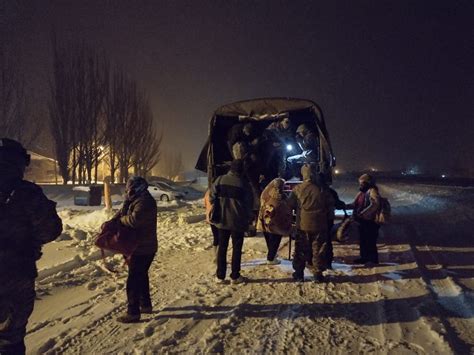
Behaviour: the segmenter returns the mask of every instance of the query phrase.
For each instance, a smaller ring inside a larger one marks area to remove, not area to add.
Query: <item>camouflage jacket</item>
[[[328,189],[322,189],[310,181],[304,181],[293,189],[288,200],[288,203],[290,207],[296,210],[296,228],[307,232],[327,232],[329,221],[334,219],[334,199]]]
[[[1,193],[0,198],[0,280],[13,275],[28,278],[33,278],[37,277],[36,260],[40,259],[42,245],[52,241],[62,233],[62,222],[56,212],[56,203],[47,199],[39,186],[26,181],[20,181],[9,194]]]

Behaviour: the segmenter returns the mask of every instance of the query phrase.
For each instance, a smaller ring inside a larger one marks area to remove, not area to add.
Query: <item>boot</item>
[[[153,313],[153,309],[152,306],[140,306],[140,313],[143,314],[151,314]]]
[[[318,283],[322,283],[326,282],[326,278],[324,276],[322,272],[319,272],[315,273],[314,277],[314,281]]]
[[[135,315],[127,313],[117,318],[117,321],[123,323],[136,323],[140,321],[140,314]]]

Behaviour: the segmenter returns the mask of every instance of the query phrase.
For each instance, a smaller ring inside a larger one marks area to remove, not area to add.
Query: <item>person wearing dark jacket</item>
[[[321,188],[326,189],[332,197],[334,209],[337,210],[344,210],[344,213],[346,213],[346,205],[344,201],[340,200],[339,196],[336,190],[330,187],[324,174],[320,173],[318,175],[318,183]],[[335,213],[330,213],[328,221],[328,230],[329,234],[327,252],[328,253],[327,258],[327,268],[332,270],[332,264],[334,257],[332,239],[330,234],[332,229],[334,225],[334,219]]]
[[[33,309],[35,298],[35,279],[37,275],[36,261],[42,256],[41,249],[43,245],[56,239],[62,233],[62,223],[56,212],[56,203],[47,199],[39,186],[23,179],[25,168],[29,165],[30,157],[20,143],[11,139],[3,138],[0,142],[0,286],[0,354],[25,354],[24,338],[26,333],[26,326]]]
[[[210,202],[216,210],[214,214],[216,216],[214,225],[219,229],[219,240],[216,276],[219,283],[224,282],[226,276],[227,258],[227,251],[230,237],[233,245],[232,255],[231,272],[230,276],[233,283],[241,283],[245,279],[240,275],[241,265],[241,256],[243,244],[244,233],[248,228],[252,218],[253,197],[251,188],[247,180],[243,175],[243,164],[242,160],[232,160],[230,171],[226,174],[218,177],[212,185],[210,191]]]
[[[380,197],[376,183],[375,178],[368,174],[364,174],[359,177],[359,191],[353,203],[348,205],[348,209],[353,209],[353,217],[359,224],[360,246],[360,258],[354,260],[355,263],[360,264],[378,264],[379,260],[378,258],[377,241],[380,227],[375,221],[376,215],[379,210],[380,204]]]
[[[260,206],[260,195],[262,191],[260,186],[261,172],[261,167],[262,163],[255,153],[251,153],[243,161],[243,175],[249,183],[253,194],[253,204],[252,211],[253,215],[252,220],[253,221],[250,225],[247,234],[249,236],[256,236],[256,226],[259,208]]]
[[[128,305],[127,314],[119,317],[118,321],[125,323],[129,323],[136,322],[140,320],[141,313],[152,313],[152,305],[150,296],[148,272],[157,251],[158,246],[157,235],[157,206],[155,200],[148,191],[148,183],[143,177],[133,177],[127,182],[126,189],[126,199],[122,208],[118,216],[120,223],[135,230],[138,241],[137,247],[128,261],[127,295]]]
[[[266,177],[278,175],[281,178],[285,178],[287,165],[286,163],[287,153],[292,151],[295,141],[292,133],[293,131],[289,117],[283,117],[272,123],[264,130],[262,137],[262,144],[265,158],[263,170]]]

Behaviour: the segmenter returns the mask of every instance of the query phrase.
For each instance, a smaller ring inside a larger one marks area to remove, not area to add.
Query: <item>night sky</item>
[[[50,33],[53,26],[63,40],[82,39],[103,49],[111,61],[118,63],[148,91],[156,117],[166,131],[165,148],[181,151],[187,168],[193,167],[207,134],[209,120],[217,106],[243,99],[278,96],[312,99],[322,107],[339,167],[346,170],[373,167],[380,169],[397,169],[412,165],[438,171],[456,166],[472,167],[474,151],[474,69],[474,1],[374,1],[222,1],[81,1],[0,1],[0,39],[16,49],[19,61],[40,102],[47,99],[51,60]]]

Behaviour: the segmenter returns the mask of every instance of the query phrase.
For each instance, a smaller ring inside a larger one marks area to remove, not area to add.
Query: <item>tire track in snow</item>
[[[126,307],[125,290],[119,290],[122,297],[123,301],[101,317],[78,332],[73,332],[54,348],[55,351],[67,353],[87,353],[107,351],[114,349],[126,348],[131,339],[135,339],[143,333],[143,325],[147,326],[147,322],[154,319],[156,315],[143,315],[143,323],[126,325],[117,322],[116,317],[121,313],[126,311]],[[159,275],[157,272],[160,265],[171,263],[177,256],[178,252],[172,252],[162,256],[158,256],[159,262],[154,262],[153,266],[150,270],[150,284],[152,288],[151,296],[155,311],[163,308],[172,300],[181,299],[182,295],[176,296],[175,292],[171,284],[177,281],[175,277],[172,278],[167,275]],[[211,267],[207,253],[202,253],[198,256],[189,254],[189,260],[179,265],[173,272],[177,274],[182,275],[180,285],[183,290],[191,289],[200,283],[198,274],[193,277],[189,277],[189,270],[197,270],[200,268],[192,267],[206,263]],[[109,341],[104,342],[103,339],[110,339],[112,335],[121,334],[113,343]]]

